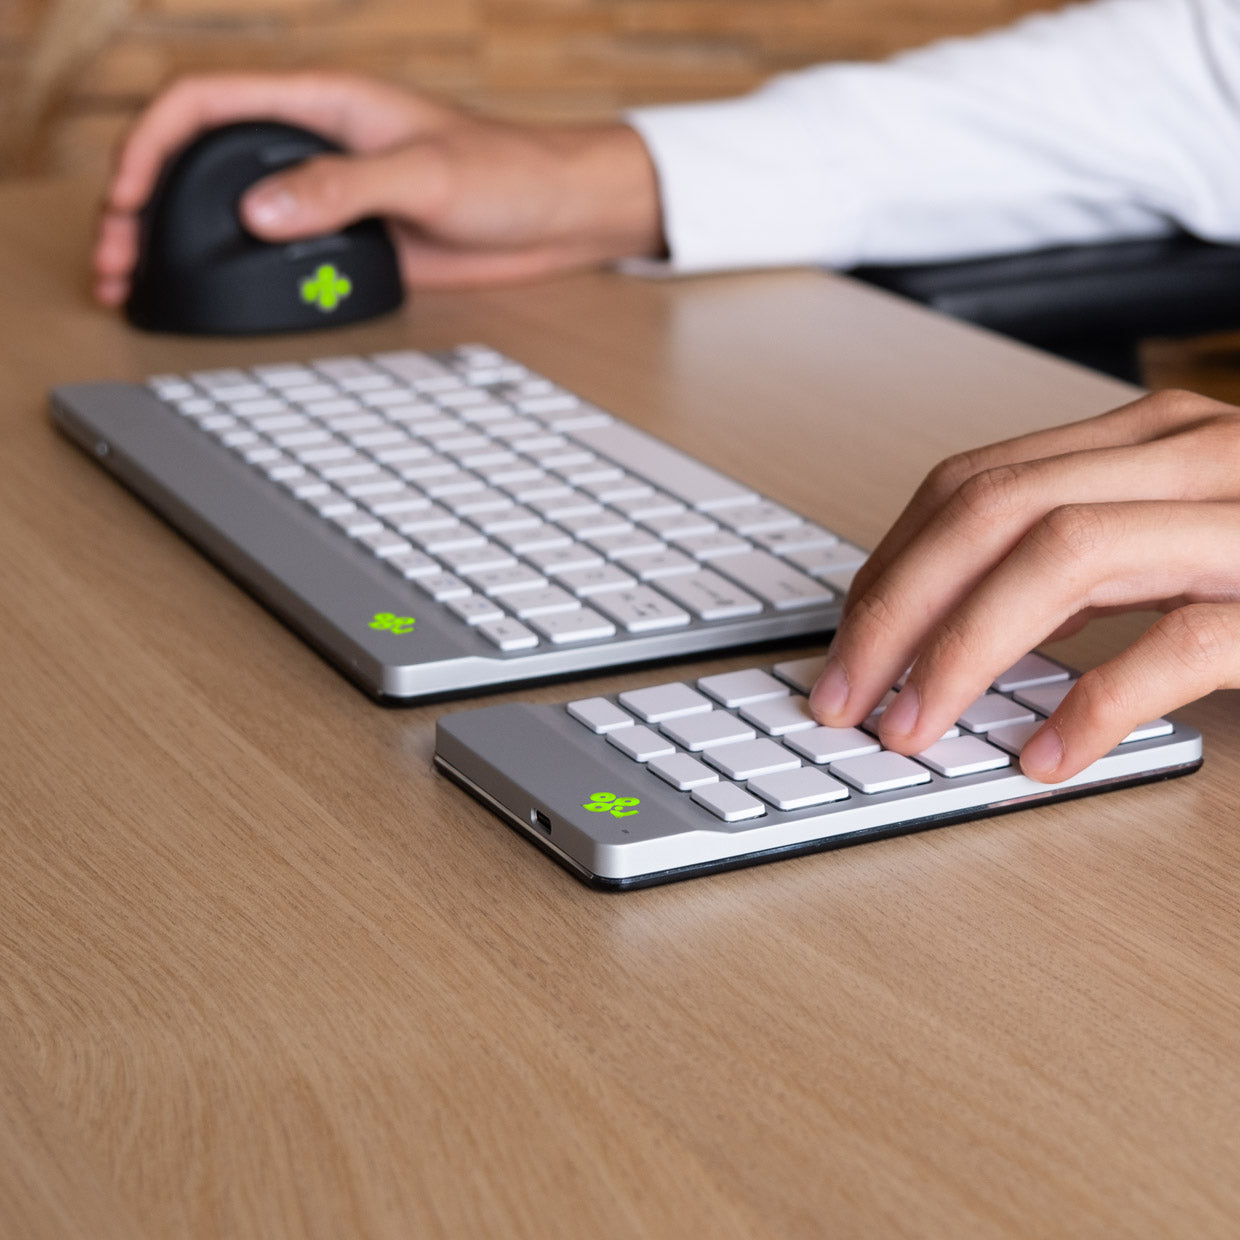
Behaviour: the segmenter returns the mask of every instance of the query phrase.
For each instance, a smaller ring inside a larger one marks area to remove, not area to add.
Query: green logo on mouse
[[[400,616],[387,612],[381,612],[375,614],[369,624],[370,628],[381,631],[386,631],[401,635],[411,632],[416,621],[413,616]]]
[[[304,303],[317,305],[321,312],[329,313],[335,310],[341,302],[352,293],[352,285],[350,279],[330,264],[321,264],[314,275],[303,280],[300,285],[300,297]]]
[[[593,794],[589,802],[583,804],[583,808],[592,812],[604,812],[616,817],[622,817],[636,815],[640,811],[636,808],[640,803],[640,798],[630,797],[618,797],[611,793],[602,792]]]

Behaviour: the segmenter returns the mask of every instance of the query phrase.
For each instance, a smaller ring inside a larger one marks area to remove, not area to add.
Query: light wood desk
[[[950,450],[1117,404],[1127,389],[827,277],[805,272],[656,284],[592,274],[521,289],[416,298],[401,317],[327,336],[236,343],[143,337],[89,304],[83,291],[90,199],[75,187],[30,185],[0,190],[0,865],[0,1234],[4,1240],[194,1238],[696,1238],[1233,1237],[1240,1233],[1240,760],[1240,707],[1225,694],[1183,712],[1207,737],[1207,767],[1190,779],[622,896],[588,892],[429,768],[436,706],[394,712],[374,706],[49,426],[44,392],[53,382],[360,350],[486,340],[863,542],[875,540],[923,471]],[[1059,652],[1084,664],[1116,647],[1133,625],[1114,623],[1065,643]],[[669,677],[650,670],[589,681],[592,693]],[[702,672],[744,665],[744,657],[698,663]]]

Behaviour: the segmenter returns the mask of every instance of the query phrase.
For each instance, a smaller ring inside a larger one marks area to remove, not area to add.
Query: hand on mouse
[[[1127,649],[1084,676],[1020,755],[1023,772],[1045,782],[1063,781],[1106,753],[1137,725],[1220,687],[1240,687],[1240,408],[1188,393],[1161,392],[1092,419],[1025,436],[950,458],[934,468],[853,583],[843,620],[810,701],[817,719],[835,727],[859,723],[912,663],[907,683],[881,717],[880,738],[891,749],[911,755],[932,744],[1007,666],[1041,642],[1075,632],[1094,616],[1153,607],[1166,613]]]
[[[348,154],[320,157],[257,184],[242,200],[243,221],[256,236],[275,241],[317,235],[373,214],[389,218],[405,282],[411,286],[464,286],[526,278],[565,268],[660,252],[663,244],[655,173],[643,142],[626,124],[540,126],[511,124],[481,118],[376,81],[337,73],[211,75],[182,79],[157,97],[125,140],[106,198],[94,253],[95,291],[100,302],[114,306],[125,301],[137,251],[137,217],[166,158],[203,130],[243,119],[271,119],[301,125],[337,142]]]

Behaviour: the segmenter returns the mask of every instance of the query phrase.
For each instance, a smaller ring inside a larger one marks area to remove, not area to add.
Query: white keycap
[[[543,588],[522,591],[505,598],[507,605],[522,619],[534,616],[574,610],[582,606],[578,599],[558,587],[550,586]]]
[[[592,605],[608,616],[627,631],[635,633],[650,632],[687,625],[690,620],[689,614],[655,590],[647,586],[639,585],[616,591],[603,591],[589,595]]]
[[[430,530],[404,531],[402,522],[398,523],[398,528],[407,533],[413,542],[424,551],[440,556],[453,571],[467,567],[499,567],[513,561],[511,556],[506,557],[494,550],[473,527],[458,521],[450,525],[439,526]]]
[[[503,610],[490,600],[479,594],[472,594],[447,601],[447,608],[467,623],[474,624],[501,619],[504,615]]]
[[[237,416],[250,419],[266,415],[287,413],[289,408],[283,400],[268,396],[255,399],[243,400],[230,400],[226,403],[231,412]]]
[[[1010,692],[1035,686],[1067,680],[1070,674],[1067,670],[1049,659],[1037,653],[1030,653],[1021,658],[994,681],[992,687],[999,692]]]
[[[855,545],[840,540],[833,544],[788,553],[788,559],[815,578],[842,571],[854,571],[863,565],[868,557],[868,553]]]
[[[801,765],[801,759],[776,742],[764,739],[758,739],[720,746],[706,751],[705,756],[707,761],[732,779],[743,780],[777,771],[793,769]]]
[[[660,580],[660,588],[696,616],[705,621],[733,618],[762,613],[763,605],[759,600],[736,585],[710,570],[702,570],[696,573],[668,577]]]
[[[608,510],[599,509],[598,511],[555,517],[556,522],[577,538],[599,539],[604,536],[631,532],[632,527],[629,522],[615,513]],[[646,545],[652,549],[657,549],[661,544],[653,540]]]
[[[423,352],[411,350],[403,350],[372,354],[372,361],[401,379],[410,382],[434,378],[454,377],[448,367]]]
[[[791,811],[849,798],[850,793],[847,786],[814,767],[800,767],[795,769],[756,777],[748,782],[747,789],[782,811]]]
[[[390,529],[381,526],[377,529],[370,530],[358,536],[358,541],[369,547],[378,557],[383,558],[413,550],[410,543]]]
[[[754,703],[741,708],[741,716],[769,735],[783,736],[817,727],[817,722],[810,713],[807,699],[799,694],[770,701]]]
[[[425,511],[431,507],[431,501],[422,493],[402,484],[398,489],[381,492],[368,499],[366,506],[373,512],[382,516],[395,515],[407,516],[419,511]]]
[[[999,746],[1011,755],[1018,755],[1031,737],[1043,725],[1041,718],[1028,722],[996,727],[986,733],[986,742]]]
[[[815,764],[824,764],[848,758],[877,753],[882,749],[874,737],[856,728],[837,728],[821,726],[791,734],[785,743],[791,749]]]
[[[1017,701],[1046,715],[1052,714],[1058,707],[1077,682],[1074,677],[1066,680],[1044,685],[1030,687],[1026,689],[1018,690],[1013,694]]]
[[[814,656],[793,660],[785,661],[775,664],[772,670],[777,677],[793,687],[808,695],[820,675],[825,663],[825,656]]]
[[[436,529],[462,528],[462,524],[454,515],[443,508],[428,501],[426,505],[413,511],[394,514],[390,518],[400,532],[410,534],[424,533]]]
[[[526,565],[517,563],[493,567],[470,567],[457,569],[473,583],[476,588],[493,597],[502,597],[514,593],[545,588],[548,584],[546,578]]]
[[[656,581],[663,577],[698,571],[698,564],[688,556],[678,551],[669,549],[653,554],[646,554],[627,557],[624,562],[626,570],[636,575],[640,581]]]
[[[829,547],[838,541],[835,535],[819,526],[804,522],[796,526],[790,528],[754,534],[753,539],[757,544],[774,553],[785,557],[794,552],[801,552],[817,548]]]
[[[651,771],[680,791],[687,791],[719,782],[719,774],[685,753],[674,755],[653,759],[648,766]]]
[[[665,548],[661,540],[651,533],[635,529],[631,529],[621,532],[590,537],[589,543],[609,560],[626,561],[630,556],[657,553]]]
[[[836,761],[829,768],[831,773],[864,793],[873,794],[895,790],[930,782],[931,776],[927,769],[905,756],[886,751]]]
[[[789,692],[786,686],[761,669],[746,669],[741,671],[714,675],[701,678],[696,682],[699,689],[727,707],[734,708],[758,702],[787,697]]]
[[[683,748],[695,752],[754,739],[756,735],[755,730],[726,711],[713,710],[703,714],[690,715],[661,724],[661,731]]]
[[[830,602],[833,596],[830,591],[793,567],[766,552],[752,551],[738,555],[731,555],[712,561],[719,571],[780,610],[804,607]]]
[[[647,723],[659,723],[667,720],[711,711],[714,707],[710,700],[687,685],[677,682],[673,682],[625,692],[619,695],[619,703]]]
[[[675,537],[709,534],[719,529],[718,524],[710,518],[698,513],[685,510],[682,505],[679,511],[666,515],[657,515],[643,519],[642,524],[666,540]]]
[[[763,802],[752,796],[744,790],[730,783],[720,782],[695,789],[691,792],[691,798],[725,822],[735,822],[763,816],[766,811]]]
[[[634,725],[633,717],[608,699],[601,697],[595,697],[567,703],[567,712],[592,731],[598,734],[604,734]]]
[[[681,502],[663,493],[652,490],[648,495],[630,498],[613,499],[610,504],[631,520],[645,522],[651,518],[664,517],[687,511]]]
[[[640,725],[613,731],[607,734],[607,741],[632,759],[639,762],[645,762],[660,756],[669,756],[675,752],[674,746],[665,738],[646,727]]]
[[[537,635],[515,619],[507,618],[501,620],[482,623],[476,626],[476,630],[489,640],[502,651],[512,651],[536,647],[538,643]]]
[[[726,556],[733,556],[752,550],[752,544],[736,535],[725,530],[717,530],[709,533],[697,535],[672,535],[669,540],[673,542],[678,549],[688,554],[700,562],[714,561]]]
[[[522,506],[516,505],[509,501],[506,507],[484,512],[475,517],[476,524],[487,534],[523,530],[528,533],[544,524],[537,515]]]
[[[985,733],[994,727],[1026,722],[1034,718],[1032,711],[999,694],[988,692],[971,704],[959,717],[959,724],[973,733]]]
[[[500,540],[524,553],[530,562],[549,574],[559,577],[563,574],[589,568],[602,566],[602,558],[589,548],[573,544],[561,533],[560,541],[545,546],[538,544],[532,547],[505,539]],[[556,527],[543,527],[550,530]]]
[[[445,505],[459,515],[468,515],[472,516],[514,508],[512,501],[505,493],[486,487],[450,497]]]
[[[531,618],[530,624],[553,644],[560,645],[605,638],[614,634],[615,626],[596,612],[584,607],[574,611],[557,613]]]
[[[1169,719],[1159,718],[1139,725],[1128,734],[1120,743],[1125,744],[1136,741],[1145,740],[1168,735],[1175,729]]]
[[[802,523],[802,519],[795,513],[770,501],[761,501],[720,513],[719,521],[738,534],[746,535],[789,528]]]
[[[559,569],[549,570],[555,579],[579,597],[586,598],[603,591],[610,591],[634,585],[632,576],[613,564],[605,564],[595,567],[567,570]]]
[[[407,579],[412,580],[421,577],[440,574],[441,566],[433,559],[420,551],[412,550],[401,552],[386,558],[385,562]]]
[[[351,458],[319,464],[316,471],[323,477],[331,481],[361,478],[380,475],[380,467],[374,462],[354,454]]]
[[[422,591],[437,601],[444,601],[456,597],[461,597],[472,592],[470,586],[452,574],[442,572],[435,574],[430,574],[416,578],[415,583]]]
[[[380,533],[384,528],[377,518],[360,509],[348,514],[343,514],[330,518],[347,534],[353,538],[360,538],[365,535]]]
[[[1007,754],[984,741],[979,736],[960,736],[953,739],[940,740],[917,755],[920,761],[945,777],[954,778],[1009,766],[1011,761]]]
[[[606,425],[577,431],[574,437],[591,449],[693,507],[707,510],[742,503],[756,502],[758,498],[753,492],[696,460],[630,426],[615,422]]]

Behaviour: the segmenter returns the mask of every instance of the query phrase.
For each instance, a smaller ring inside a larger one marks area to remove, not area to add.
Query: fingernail
[[[911,733],[916,726],[920,708],[920,700],[916,687],[907,683],[887,708],[880,720],[881,729],[885,734],[902,736]]]
[[[1024,773],[1035,779],[1048,782],[1062,763],[1064,756],[1064,748],[1062,740],[1056,729],[1047,725],[1024,746],[1020,756],[1020,764]]]
[[[843,710],[847,702],[850,688],[847,673],[842,663],[834,656],[829,656],[819,677],[810,694],[810,704],[812,712],[818,716],[835,715]]]
[[[269,227],[276,226],[288,220],[296,212],[297,202],[293,194],[279,185],[258,187],[246,196],[244,202],[244,212],[247,222],[258,227]]]

